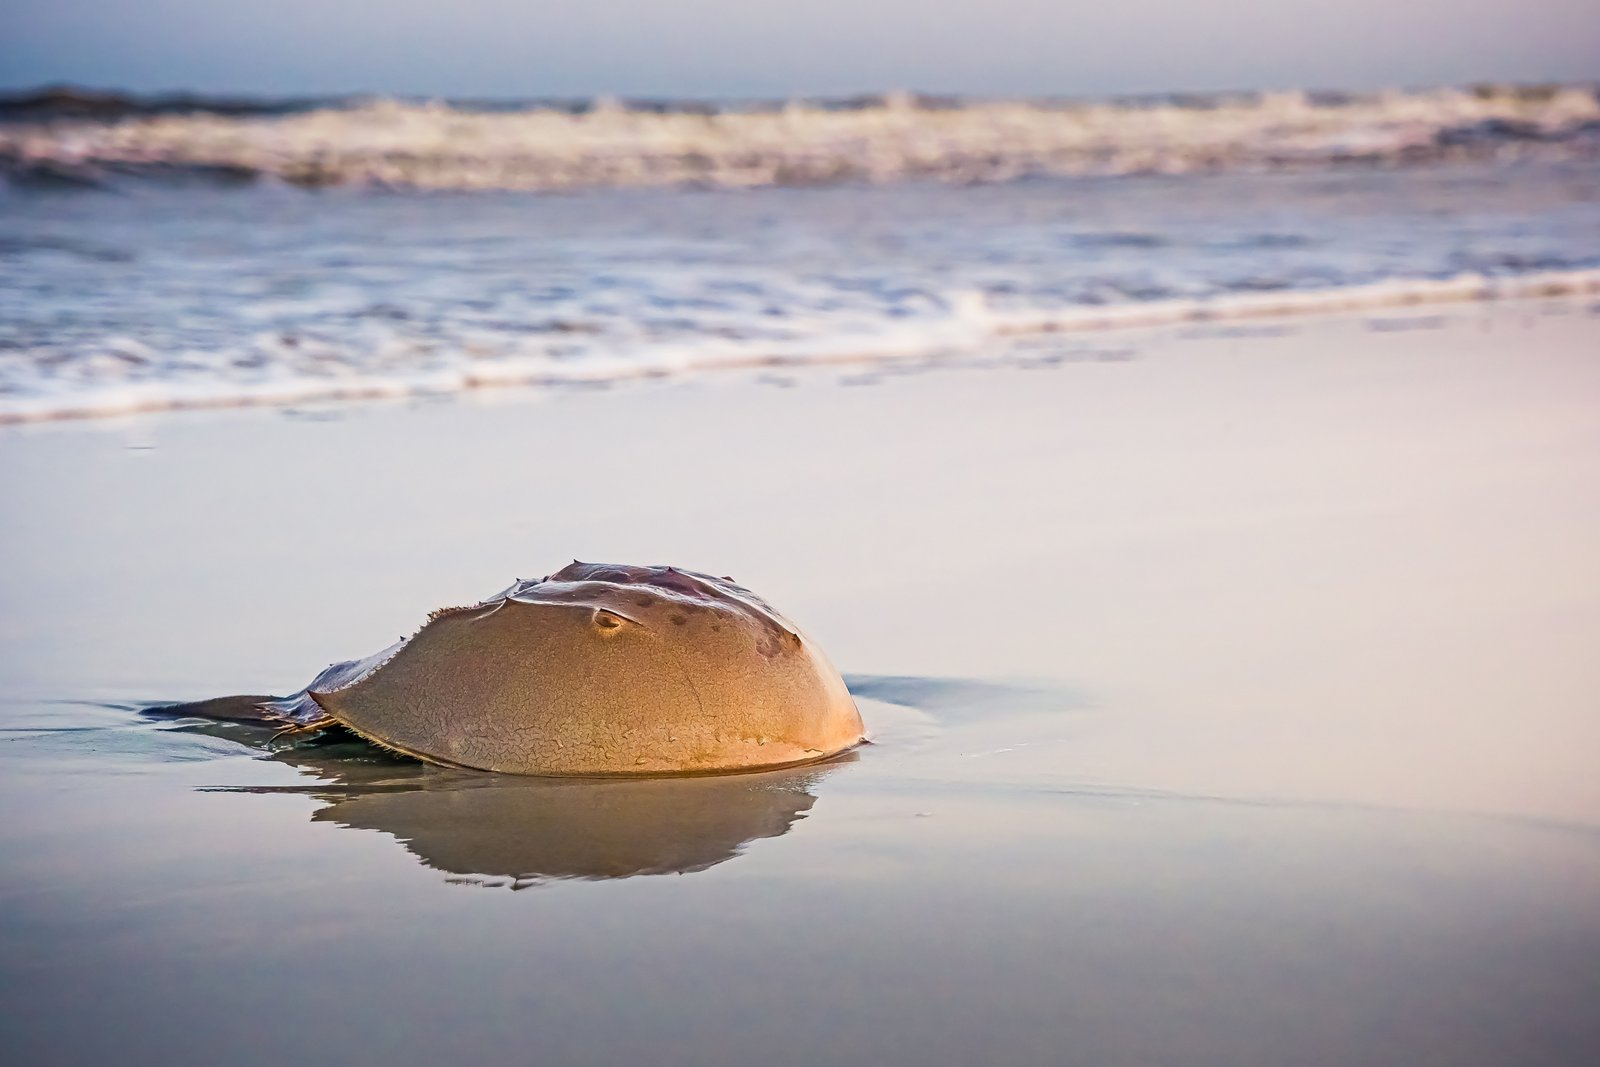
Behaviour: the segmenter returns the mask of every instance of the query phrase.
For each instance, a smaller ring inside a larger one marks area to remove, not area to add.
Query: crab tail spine
[[[269,709],[268,704],[283,698],[269,695],[233,695],[192,702],[160,705],[144,708],[147,714],[169,717],[192,717],[216,720],[269,723],[277,721],[278,716]]]

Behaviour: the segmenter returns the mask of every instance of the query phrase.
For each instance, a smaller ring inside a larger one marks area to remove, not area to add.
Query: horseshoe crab
[[[864,724],[840,674],[813,643],[762,599],[732,580],[674,568],[574,563],[550,575],[517,583],[476,605],[434,611],[419,632],[365,659],[332,664],[301,691],[288,697],[226,697],[160,709],[166,713],[266,721],[300,733],[339,725],[385,748],[434,764],[515,774],[559,776],[614,776],[716,773],[816,762],[861,742]]]

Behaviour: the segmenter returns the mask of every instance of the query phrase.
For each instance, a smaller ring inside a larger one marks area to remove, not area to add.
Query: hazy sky
[[[571,0],[558,4],[527,0],[234,0],[0,0],[0,87],[62,82],[139,90],[182,89],[290,94],[353,91],[486,96],[572,95],[779,96],[900,88],[973,93],[1099,93],[1305,86],[1362,88],[1488,80],[1587,80],[1600,78],[1600,3],[1595,0],[1008,0]]]

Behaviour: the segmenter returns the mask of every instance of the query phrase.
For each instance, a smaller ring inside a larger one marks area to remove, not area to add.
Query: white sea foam
[[[17,177],[95,183],[131,174],[203,171],[235,177],[258,174],[302,185],[354,184],[402,188],[566,191],[602,187],[702,186],[731,188],[923,179],[958,183],[1049,176],[1179,173],[1235,168],[1305,167],[1355,161],[1401,164],[1446,158],[1593,157],[1600,153],[1600,103],[1592,87],[1571,86],[1544,91],[1439,89],[1330,99],[1296,91],[1198,101],[1084,102],[977,101],[930,108],[901,93],[864,107],[830,108],[795,102],[783,108],[660,112],[601,105],[580,113],[550,108],[491,111],[385,100],[285,114],[137,114],[112,120],[54,119],[0,124],[0,169]]]
[[[1581,161],[1528,160],[1441,165],[956,185],[938,183],[747,191],[636,190],[566,197],[515,194],[428,196],[312,193],[268,182],[243,189],[136,184],[117,195],[0,195],[0,422],[132,411],[445,394],[505,385],[600,382],[739,367],[1067,358],[1094,343],[1055,337],[1095,330],[1546,294],[1591,295],[1600,266],[1600,169]]]
[[[956,360],[1007,358],[1009,345],[1042,335],[1421,306],[1472,301],[1589,296],[1600,294],[1600,269],[1532,273],[1508,278],[1469,274],[1440,279],[1400,279],[1322,290],[1231,294],[1212,298],[1153,301],[1110,307],[1068,307],[1045,312],[996,311],[975,294],[943,315],[910,325],[780,342],[702,340],[693,344],[646,346],[569,362],[543,355],[506,356],[482,361],[463,351],[444,354],[427,369],[398,370],[314,367],[288,360],[263,364],[242,375],[215,364],[205,368],[179,358],[164,363],[156,352],[143,354],[152,370],[146,377],[117,379],[101,374],[74,380],[36,376],[25,382],[14,376],[0,393],[0,424],[176,410],[402,398],[497,387],[608,382],[719,370],[861,364],[924,365]]]

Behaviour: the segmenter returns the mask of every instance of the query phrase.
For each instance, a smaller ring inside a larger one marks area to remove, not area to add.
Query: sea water
[[[1087,104],[872,100],[845,105],[691,111],[605,105],[576,114],[544,105],[489,111],[459,105],[354,101],[254,115],[146,111],[111,119],[12,117],[0,135],[0,421],[165,408],[442,393],[496,385],[590,382],[751,366],[961,360],[1058,335],[1125,325],[1600,289],[1600,106],[1589,89],[1322,96],[1297,95]],[[710,153],[698,177],[673,170],[692,152]],[[544,180],[557,158],[568,178]],[[323,179],[296,177],[316,160]],[[816,171],[794,171],[796,152]]]

